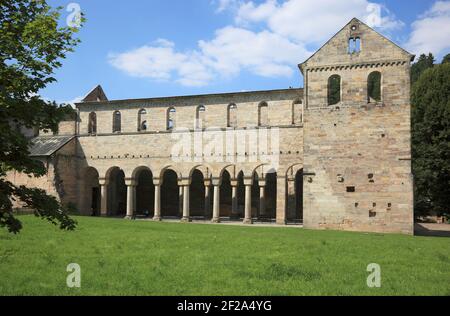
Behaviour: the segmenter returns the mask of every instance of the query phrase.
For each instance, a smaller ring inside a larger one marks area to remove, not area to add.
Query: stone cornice
[[[388,60],[384,61],[364,62],[358,63],[336,64],[315,66],[304,68],[308,72],[329,71],[344,70],[349,70],[363,68],[370,68],[387,67],[398,66],[402,65],[409,64],[409,61],[405,60]]]
[[[135,132],[111,133],[84,134],[75,135],[80,138],[85,137],[91,137],[120,136],[126,136],[149,135],[155,135],[153,134],[161,135],[175,133],[193,133],[224,132],[242,131],[265,130],[269,130],[277,128],[282,129],[292,129],[290,128],[302,129],[304,124],[297,124],[295,125],[277,125],[266,127],[253,127],[231,128],[218,128],[196,129],[191,129],[169,130],[157,131]]]
[[[113,106],[117,105],[121,106],[125,105],[138,106],[146,105],[144,106],[166,107],[168,103],[178,106],[191,106],[194,104],[185,104],[195,100],[197,105],[204,103],[207,105],[212,104],[220,104],[224,102],[215,100],[213,102],[210,100],[214,99],[227,99],[227,103],[238,102],[232,98],[252,96],[267,96],[279,94],[291,94],[301,96],[303,92],[303,88],[293,88],[291,89],[263,90],[259,91],[248,91],[240,92],[222,93],[198,95],[174,96],[150,98],[134,99],[114,100],[108,101],[90,102],[76,103],[76,108],[81,109],[102,106]],[[290,98],[286,95],[286,99]]]

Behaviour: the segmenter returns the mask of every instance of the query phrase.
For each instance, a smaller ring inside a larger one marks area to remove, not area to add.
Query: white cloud
[[[217,5],[216,13],[220,13],[229,9],[234,8],[239,5],[239,0],[214,0],[213,3],[215,5]]]
[[[174,43],[164,39],[159,39],[150,45],[145,45],[139,48],[118,54],[113,53],[109,54],[108,59],[111,65],[123,71],[130,76],[142,78],[149,78],[158,81],[169,81],[174,80],[185,86],[200,86],[204,85],[212,79],[207,68],[202,60],[200,55],[195,52],[186,52],[184,53],[176,52]]]
[[[232,27],[227,27],[217,31],[215,39],[211,41],[200,41],[199,46],[203,55],[206,57],[210,65],[216,72],[226,75],[238,75],[241,69],[246,69],[257,75],[264,76],[291,76],[293,72],[292,68],[298,61],[306,58],[310,53],[306,51],[302,45],[298,45],[279,35],[268,31],[264,31],[257,33],[242,28]]]
[[[162,81],[176,82],[185,86],[205,86],[215,80],[237,76],[244,70],[256,75],[266,77],[292,77],[298,63],[303,61],[313,53],[306,48],[316,46],[328,39],[352,18],[357,17],[369,23],[373,26],[387,30],[397,28],[402,25],[385,7],[363,0],[338,1],[334,0],[316,0],[312,1],[296,0],[279,1],[275,0],[266,0],[258,3],[242,0],[214,0],[218,12],[229,10],[234,12],[235,25],[230,25],[217,30],[212,40],[200,40],[196,48],[190,51],[177,51],[174,43],[164,39],[159,39],[150,45],[146,45],[123,53],[111,53],[108,57],[110,64],[131,76]]]
[[[65,104],[65,105],[69,105],[74,108],[75,108],[75,103],[80,103],[84,97],[83,96],[79,96],[70,100],[64,101],[56,101],[56,103],[60,105]],[[47,102],[53,103],[55,100],[52,99],[48,97],[44,96],[40,96],[40,97]],[[36,94],[37,95],[39,96],[40,95]]]
[[[392,30],[396,30],[400,29],[404,27],[404,23],[400,20],[398,20],[395,16],[385,5],[373,3],[368,3],[366,10],[367,14],[365,17],[365,22],[371,27],[377,28],[383,31],[388,32]]]
[[[158,80],[169,80],[171,77],[171,73],[177,69],[178,65],[186,59],[186,55],[178,54],[174,51],[174,43],[161,39],[156,41],[152,46],[145,45],[139,48],[120,54],[110,54],[108,58],[112,65],[124,71],[131,76],[140,77],[147,77]]]
[[[450,50],[450,1],[437,1],[428,11],[412,24],[412,32],[406,46],[412,53],[419,54],[432,52],[436,56],[440,56]]]
[[[298,60],[306,59],[310,52],[306,51],[303,46],[294,43],[276,34],[266,31],[256,33],[242,28],[232,27],[227,27],[216,31],[216,37],[211,41],[199,41],[197,50],[190,52],[176,52],[174,43],[164,40],[158,40],[150,46],[146,45],[124,53],[111,53],[108,58],[111,65],[133,77],[148,78],[160,81],[174,81],[185,86],[205,86],[216,78],[230,77],[238,75],[242,70],[247,70],[256,75],[268,77],[278,77],[283,76],[288,77],[293,74],[293,68]]]
[[[244,3],[239,7],[237,14],[235,19],[238,24],[246,24],[246,22],[260,22],[268,19],[278,8],[278,4],[277,0],[267,0],[266,2],[260,5],[255,5],[252,1]]]
[[[367,23],[384,31],[401,27],[403,23],[397,20],[384,6],[364,0],[351,0],[347,1],[325,0],[303,1],[305,0],[291,0],[280,3],[274,0],[265,0],[267,1],[257,6],[252,2],[248,2],[242,5],[237,16],[237,22],[241,23],[264,22],[271,31],[275,33],[303,43],[318,43],[327,40],[351,19],[355,16]]]

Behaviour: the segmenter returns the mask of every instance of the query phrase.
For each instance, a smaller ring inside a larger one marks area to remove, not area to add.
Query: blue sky
[[[83,42],[63,62],[63,67],[55,72],[55,76],[58,81],[40,92],[43,97],[60,102],[72,102],[78,100],[97,84],[101,84],[109,99],[121,99],[223,92],[274,89],[302,86],[302,79],[296,65],[302,62],[354,16],[358,17],[414,54],[433,52],[439,62],[443,55],[450,53],[450,0],[441,1],[427,0],[284,0],[131,0],[125,1],[91,0],[59,1],[49,0],[50,5],[67,7],[70,3],[76,2],[87,17],[87,22],[77,35]],[[64,11],[61,19],[64,24],[71,12]]]

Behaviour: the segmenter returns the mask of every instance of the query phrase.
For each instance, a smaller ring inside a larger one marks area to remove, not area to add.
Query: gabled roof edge
[[[415,55],[410,53],[406,50],[388,38],[357,18],[355,17],[354,17],[329,39],[313,54],[306,60],[302,63],[298,64],[299,68],[303,75],[303,65],[304,65],[312,58],[333,39],[349,25],[355,21],[356,21],[364,25],[377,34],[383,38],[387,40],[407,54],[411,57],[411,62],[415,60]]]

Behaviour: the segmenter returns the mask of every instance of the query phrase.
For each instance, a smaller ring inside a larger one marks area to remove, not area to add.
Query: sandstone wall
[[[204,117],[203,128],[227,128],[227,113],[228,105],[235,103],[238,109],[237,115],[238,127],[254,127],[258,125],[258,105],[262,102],[267,102],[268,106],[269,126],[292,126],[292,111],[294,100],[302,99],[304,91],[297,89],[225,94],[224,94],[199,96],[162,98],[124,101],[115,101],[107,103],[100,103],[92,102],[83,104],[80,108],[80,135],[88,134],[88,121],[90,112],[95,112],[97,116],[97,134],[112,134],[113,115],[114,111],[120,111],[122,120],[122,133],[136,133],[138,129],[138,114],[140,109],[145,109],[147,113],[145,117],[148,122],[148,131],[158,131],[162,132],[167,130],[167,111],[173,106],[176,110],[176,128],[195,129],[196,110],[198,106],[203,105],[206,109]],[[300,107],[296,108],[301,111]]]
[[[377,71],[381,73],[381,103],[388,105],[399,105],[408,104],[410,96],[410,82],[409,78],[410,68],[410,64],[408,60],[400,62],[388,62],[381,64],[373,64],[346,66],[329,68],[316,68],[308,69],[308,108],[328,106],[328,80],[331,76],[336,74],[341,76],[341,104],[346,105],[364,104],[368,102],[368,78],[371,72]]]
[[[307,61],[301,65],[305,80],[306,94],[305,98],[306,108],[328,106],[328,79],[335,74],[341,76],[341,101],[345,104],[360,104],[367,103],[367,83],[369,74],[377,70],[382,74],[381,85],[381,91],[382,103],[389,105],[400,105],[409,104],[410,92],[410,79],[409,72],[412,55],[356,19],[354,19],[339,32]],[[358,52],[349,53],[349,42],[350,38],[358,38],[361,44]]]
[[[371,106],[334,109],[309,109],[305,115],[304,144],[304,212],[305,228],[322,228],[379,232],[399,232],[409,234],[413,234],[413,181],[411,171],[410,125],[410,106],[399,106],[383,107]]]
[[[66,201],[77,201],[78,208],[84,214],[89,215],[94,194],[99,187],[106,188],[111,170],[122,170],[131,189],[140,171],[146,169],[152,172],[154,179],[160,178],[167,169],[175,170],[179,183],[188,186],[193,170],[199,169],[207,179],[219,180],[226,169],[234,181],[243,170],[245,183],[249,184],[255,171],[262,179],[267,173],[276,172],[278,177],[269,180],[276,183],[276,221],[281,224],[298,214],[298,201],[303,200],[303,217],[306,228],[333,229],[411,234],[413,230],[413,181],[411,172],[410,79],[411,55],[358,20],[354,19],[300,67],[305,79],[305,89],[293,89],[115,101],[107,101],[100,87],[83,103],[76,105],[79,111],[78,126],[71,122],[62,122],[60,129],[62,135],[77,133],[78,137],[49,161],[49,176],[42,180],[27,180],[13,174],[14,180],[45,187],[51,193]],[[374,70],[381,73],[381,101],[368,100],[368,77]],[[328,79],[333,75],[339,75],[341,80],[340,103],[328,106]],[[237,105],[237,126],[228,127],[228,109],[230,104]],[[121,131],[113,134],[113,115],[118,110],[121,115]],[[171,108],[176,109],[174,131],[168,131],[168,113]],[[89,135],[89,116],[92,112],[96,114],[96,134]],[[262,113],[267,112],[267,126],[259,126],[261,104],[267,104]],[[196,116],[199,106],[205,106],[201,127],[197,128]],[[349,52],[349,42],[357,38],[361,45],[359,51]],[[147,130],[141,132],[139,123],[147,120]],[[139,117],[140,110],[145,110],[145,114]]]
[[[46,157],[36,157],[35,159],[43,162],[47,169],[47,173],[41,177],[30,177],[27,175],[16,171],[8,172],[6,179],[19,186],[23,185],[30,188],[36,188],[44,190],[50,195],[54,196],[61,202],[65,204],[70,203],[77,205],[78,199],[78,178],[77,161],[75,157],[76,141],[74,138],[60,150],[52,156]],[[19,201],[14,201],[14,208],[20,208],[24,205]]]

